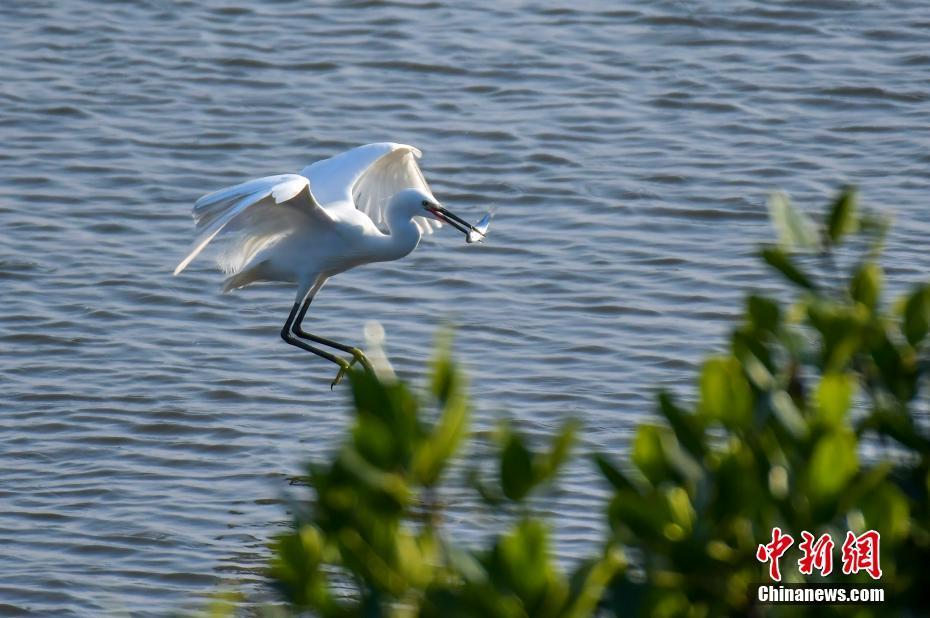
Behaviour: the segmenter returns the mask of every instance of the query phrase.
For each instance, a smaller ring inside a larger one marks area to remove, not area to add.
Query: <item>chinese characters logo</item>
[[[854,574],[864,571],[874,580],[880,579],[882,575],[879,555],[880,535],[877,531],[869,530],[858,536],[851,531],[847,531],[846,538],[841,548],[842,572],[847,575]],[[797,561],[800,574],[811,575],[815,569],[824,577],[833,572],[833,551],[835,543],[829,534],[822,534],[819,538],[807,531],[801,531],[802,541],[797,545],[803,556]],[[794,543],[794,538],[788,534],[783,533],[779,526],[772,529],[772,539],[770,543],[758,545],[756,557],[762,563],[769,562],[769,573],[772,581],[781,581],[780,559]]]

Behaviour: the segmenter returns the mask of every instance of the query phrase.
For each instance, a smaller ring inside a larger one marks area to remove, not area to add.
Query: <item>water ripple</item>
[[[276,336],[293,295],[287,286],[268,286],[225,297],[206,262],[175,279],[169,273],[191,240],[190,204],[202,193],[255,176],[284,172],[358,144],[389,139],[421,146],[425,172],[438,196],[472,219],[496,204],[494,233],[488,246],[464,246],[446,233],[426,240],[407,260],[347,273],[329,284],[310,312],[313,327],[335,338],[358,342],[365,319],[382,320],[399,374],[418,382],[436,330],[446,319],[458,324],[457,350],[473,378],[477,431],[491,430],[505,410],[535,439],[549,436],[567,412],[585,422],[584,448],[622,455],[637,424],[651,415],[656,388],[687,389],[702,355],[717,346],[738,314],[745,287],[778,288],[753,258],[756,245],[770,236],[763,203],[772,187],[784,187],[799,203],[820,205],[839,181],[859,182],[866,202],[893,207],[897,226],[888,243],[889,278],[902,285],[925,278],[929,260],[925,245],[930,83],[919,69],[929,65],[930,13],[922,3],[800,2],[635,2],[619,10],[584,1],[532,10],[506,2],[481,7],[445,2],[328,2],[310,9],[297,3],[110,3],[85,0],[74,3],[4,3],[0,165],[0,443],[0,543],[6,550],[0,578],[0,615],[162,615],[224,585],[268,598],[260,573],[268,537],[288,523],[282,497],[305,461],[332,452],[347,425],[345,391],[330,392],[331,367],[286,348]],[[607,491],[590,464],[572,463],[557,494],[537,506],[559,523],[558,552],[565,563],[584,556],[604,532],[598,507]],[[460,482],[451,484],[447,497],[455,537],[474,543],[500,524]]]

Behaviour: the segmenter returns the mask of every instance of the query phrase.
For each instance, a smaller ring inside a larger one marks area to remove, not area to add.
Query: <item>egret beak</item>
[[[479,233],[482,237],[486,235],[463,219],[442,206],[438,204],[427,206],[427,210],[436,218],[447,223],[454,228],[468,236],[470,232]]]

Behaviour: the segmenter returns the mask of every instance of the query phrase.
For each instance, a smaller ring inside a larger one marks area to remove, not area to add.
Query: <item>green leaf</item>
[[[471,468],[466,474],[466,483],[476,491],[486,505],[493,507],[499,507],[504,503],[505,498],[496,487],[486,484],[482,479],[479,470],[475,468]]]
[[[481,582],[486,581],[488,575],[483,566],[472,552],[464,547],[460,547],[451,543],[443,543],[443,550],[445,557],[454,570],[466,581],[475,582]]]
[[[289,602],[299,607],[315,606],[324,607],[331,602],[325,579],[320,569],[323,558],[323,539],[319,530],[312,526],[304,525],[297,530],[277,536],[272,546],[272,554],[270,566],[270,574],[278,588]]]
[[[754,385],[760,390],[766,391],[772,389],[774,378],[772,373],[776,368],[771,351],[765,340],[769,338],[754,330],[749,326],[737,327],[733,332],[731,346],[733,356],[741,363],[747,376]]]
[[[617,468],[611,463],[605,454],[597,453],[593,456],[596,464],[607,481],[617,490],[628,490],[638,494],[638,488]]]
[[[617,492],[612,499],[608,508],[609,524],[614,531],[620,531],[627,527],[634,535],[639,543],[665,539],[663,531],[669,522],[670,517],[668,504],[663,495],[657,492],[652,492],[645,495],[641,495],[632,491],[622,490]]]
[[[906,447],[918,451],[930,452],[930,438],[924,437],[915,423],[911,415],[897,411],[875,410],[861,423],[857,430],[860,434],[869,429],[874,429],[877,433],[891,437]]]
[[[909,531],[911,522],[909,501],[899,488],[892,483],[886,482],[881,484],[862,501],[861,508],[866,521],[866,527],[880,531],[882,535],[882,541],[897,541],[905,537]]]
[[[704,364],[700,380],[700,397],[699,412],[709,419],[718,421],[731,428],[748,429],[751,422],[754,399],[750,384],[743,373],[742,368],[737,359],[730,357],[716,357],[710,359]]]
[[[731,436],[725,452],[719,453],[714,493],[719,497],[711,503],[710,508],[703,516],[710,522],[719,521],[732,521],[734,517],[739,517],[757,512],[772,500],[761,480],[768,471],[765,463],[758,460],[765,455],[757,450],[754,452],[745,441]]]
[[[779,326],[781,317],[779,305],[774,301],[758,295],[750,295],[747,300],[747,313],[750,324],[754,330],[764,332],[776,332]]]
[[[602,601],[605,589],[617,573],[626,566],[626,559],[621,549],[608,545],[601,559],[576,571],[572,579],[572,604],[561,614],[565,618],[584,618],[597,615],[598,606]]]
[[[445,404],[450,397],[461,390],[460,377],[454,366],[451,355],[451,344],[452,336],[451,331],[440,333],[436,347],[437,347],[432,364],[431,381],[431,392],[441,404]]]
[[[904,313],[903,331],[909,343],[913,346],[918,345],[924,338],[930,329],[930,286],[923,285],[907,297]]]
[[[821,335],[822,366],[826,372],[841,372],[862,349],[863,341],[870,331],[868,330],[870,315],[867,309],[860,305],[843,304],[825,300],[820,300],[807,305],[808,321]]]
[[[774,192],[768,200],[769,215],[778,235],[780,248],[790,252],[795,249],[812,249],[818,247],[818,240],[815,226],[805,215],[793,207],[787,195],[781,192]]]
[[[393,472],[385,471],[374,465],[352,448],[346,448],[341,451],[338,462],[344,470],[352,475],[357,484],[353,489],[358,489],[362,487],[379,492],[385,497],[393,500],[399,505],[407,504],[412,498],[413,493],[404,475]]]
[[[833,202],[830,208],[827,219],[827,234],[831,243],[835,244],[842,236],[856,232],[859,228],[859,221],[856,214],[857,192],[854,187],[845,187]]]
[[[668,393],[660,392],[659,397],[660,411],[668,421],[680,443],[689,453],[700,461],[708,449],[704,441],[704,429],[697,417],[678,407]]]
[[[422,442],[414,457],[413,468],[416,476],[424,486],[431,486],[437,483],[447,464],[457,451],[466,435],[468,427],[469,408],[467,398],[463,395],[454,395],[448,400],[440,419],[431,435]]]
[[[871,262],[867,262],[861,266],[852,279],[850,286],[850,292],[853,299],[863,304],[871,310],[876,308],[880,294],[882,285],[882,268],[876,264]]]
[[[696,513],[689,496],[686,490],[681,487],[671,487],[665,491],[665,497],[668,507],[671,523],[675,524],[679,530],[685,534],[691,534],[696,517]],[[667,529],[666,536],[672,537],[677,533],[673,533],[670,535]]]
[[[368,371],[351,371],[350,378],[357,416],[355,435],[359,453],[371,463],[385,470],[408,466],[418,443],[423,437],[423,430],[419,421],[419,404],[417,399],[404,383],[383,381]],[[373,435],[379,432],[383,433],[379,439]]]
[[[761,256],[765,262],[778,271],[790,281],[804,288],[811,290],[815,289],[814,283],[800,270],[793,264],[786,253],[780,249],[770,248],[766,248],[761,251]]]
[[[856,380],[852,375],[846,374],[832,373],[823,376],[818,386],[816,394],[816,400],[818,404],[819,418],[825,423],[832,426],[839,426],[845,420],[852,401],[856,386]]]
[[[823,503],[833,499],[844,489],[858,470],[857,440],[854,433],[850,431],[835,431],[825,435],[817,442],[808,465],[808,487],[813,500]]]
[[[535,463],[535,473],[534,482],[539,483],[550,479],[555,476],[568,457],[580,424],[574,420],[567,420],[557,435],[553,439],[552,446],[546,455],[538,457]]]
[[[553,584],[557,584],[550,561],[548,542],[548,531],[542,522],[532,519],[523,519],[503,537],[499,539],[489,559],[489,573],[497,585],[509,588],[519,597],[524,607],[530,608],[546,602],[545,596],[554,593]],[[567,596],[567,583],[559,581],[562,595]]]
[[[878,258],[883,248],[886,238],[891,225],[892,218],[886,215],[867,213],[863,213],[859,218],[859,223],[860,231],[870,239],[868,256],[871,258]]]
[[[899,346],[890,338],[888,333],[882,331],[874,335],[871,344],[871,355],[873,360],[878,368],[885,387],[902,402],[906,402],[913,398],[917,391],[917,381],[920,376],[914,351],[904,346]]]
[[[465,436],[468,428],[469,405],[463,380],[447,352],[439,353],[434,363],[432,382],[434,395],[443,406],[442,414],[429,436],[418,443],[418,447],[414,455],[413,468],[415,476],[423,485],[428,487],[437,483],[445,467],[456,452]]]
[[[654,486],[672,478],[672,474],[670,466],[666,459],[662,442],[662,433],[668,429],[656,425],[644,424],[639,426],[634,440],[632,454],[632,461],[640,470],[643,474]]]
[[[779,390],[771,394],[771,406],[775,416],[783,427],[788,430],[795,440],[801,440],[807,437],[808,431],[807,424],[791,397],[788,393],[782,390]]]
[[[511,432],[506,439],[506,443],[501,456],[501,486],[506,497],[515,501],[522,500],[532,489],[534,482],[533,455],[519,435]]]

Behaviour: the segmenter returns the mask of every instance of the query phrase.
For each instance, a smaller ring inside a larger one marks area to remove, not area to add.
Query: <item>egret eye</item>
[[[422,206],[427,207],[430,205],[428,201],[426,200],[425,199],[422,203]]]

